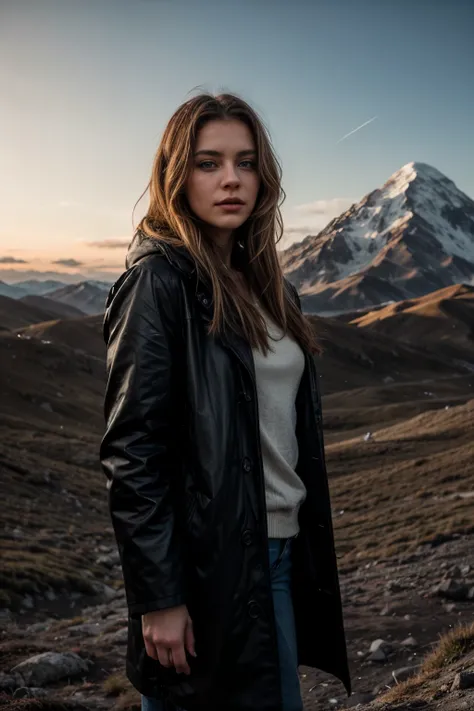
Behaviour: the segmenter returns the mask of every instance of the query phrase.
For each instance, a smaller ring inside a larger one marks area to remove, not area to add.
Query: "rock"
[[[49,589],[45,591],[44,595],[47,600],[52,601],[56,600],[57,596],[53,589]]]
[[[455,539],[455,535],[453,534],[444,534],[438,533],[429,541],[428,542],[431,546],[432,547],[437,547],[442,544],[445,543],[449,542]]]
[[[457,690],[462,690],[472,688],[474,688],[474,671],[462,671],[455,676],[451,689],[452,691]]]
[[[361,704],[367,704],[371,702],[375,698],[374,694],[370,693],[356,693],[352,694],[348,701],[345,702],[345,708],[357,708]]]
[[[373,436],[371,432],[367,432],[364,436],[363,438],[366,442],[371,440]]]
[[[77,636],[92,637],[97,636],[101,634],[101,630],[100,626],[96,623],[84,623],[82,624],[74,625],[68,628],[68,633],[72,636]]]
[[[27,628],[27,632],[35,634],[39,632],[47,631],[51,628],[51,624],[47,622],[39,622],[29,625]]]
[[[467,601],[468,600],[474,600],[474,586],[470,588],[469,589],[466,596]]]
[[[24,685],[24,681],[20,674],[7,674],[3,672],[0,672],[0,690],[5,691],[11,690],[15,689]]]
[[[465,600],[469,591],[467,586],[465,584],[457,582],[450,577],[442,582],[433,589],[434,594],[447,599],[455,601]]]
[[[45,402],[41,404],[40,407],[45,410],[52,413],[53,411],[53,409],[50,403],[49,402]]]
[[[418,647],[418,643],[417,641],[413,636],[409,636],[404,640],[400,644],[404,647],[414,648]]]
[[[395,581],[389,581],[386,585],[386,591],[392,593],[396,593],[401,592],[406,589],[405,588],[404,586],[399,583]]]
[[[392,645],[384,640],[382,639],[378,639],[374,641],[373,641],[370,646],[370,652],[372,653],[381,649],[386,652],[388,653],[392,650]]]
[[[388,643],[382,639],[378,639],[371,643],[370,649],[370,653],[367,659],[373,662],[383,662],[387,661],[388,656],[392,650],[392,646]]]
[[[128,638],[128,627],[124,627],[109,635],[107,635],[107,641],[109,641],[113,644],[122,644],[127,642]]]
[[[391,614],[392,612],[392,608],[388,605],[387,605],[379,612],[380,616],[386,616]]]
[[[116,615],[113,611],[107,610],[107,615],[101,614],[102,618],[106,617],[110,617],[114,615],[113,619],[109,619],[103,628],[104,633],[112,633],[117,630],[117,624],[122,624],[125,628],[128,622],[128,618],[123,615]]]
[[[22,607],[29,609],[35,608],[34,607],[34,602],[33,598],[30,595],[26,594],[21,603]]]
[[[118,551],[115,551],[110,554],[99,556],[96,560],[96,564],[100,565],[104,565],[109,568],[113,568],[116,565],[120,564],[120,559]]]
[[[20,687],[15,690],[13,694],[13,698],[42,698],[46,697],[51,693],[47,690],[39,687]]]
[[[24,685],[41,687],[49,683],[55,682],[66,677],[72,677],[88,673],[88,663],[78,655],[71,652],[60,653],[52,652],[46,652],[34,656],[20,663],[11,669],[11,674],[20,674],[24,681]]]
[[[419,664],[414,666],[409,666],[400,668],[392,671],[392,676],[396,683],[398,684],[405,681],[413,676],[417,673],[419,669]]]
[[[375,662],[381,662],[383,663],[387,661],[387,656],[383,650],[379,649],[369,654],[368,658],[367,656],[368,661]]]
[[[105,602],[108,602],[114,599],[117,595],[117,591],[111,587],[103,583],[97,581],[92,584],[92,587],[95,593],[104,599]]]

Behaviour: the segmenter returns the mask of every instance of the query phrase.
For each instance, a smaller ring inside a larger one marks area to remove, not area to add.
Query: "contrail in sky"
[[[375,116],[370,119],[359,126],[347,134],[345,135],[337,141],[336,140],[336,145],[361,129],[371,123],[379,117]]]

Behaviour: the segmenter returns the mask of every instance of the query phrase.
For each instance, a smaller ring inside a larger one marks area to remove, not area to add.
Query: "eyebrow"
[[[217,157],[221,157],[223,155],[221,152],[214,150],[209,150],[203,149],[194,153],[194,158],[201,154],[210,155]],[[256,155],[256,149],[246,149],[238,152],[237,155],[239,157],[246,155]]]

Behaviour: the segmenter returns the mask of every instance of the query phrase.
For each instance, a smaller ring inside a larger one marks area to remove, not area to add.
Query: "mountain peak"
[[[474,280],[474,202],[436,168],[424,163],[414,161],[401,167],[379,188],[371,192],[341,215],[333,220],[317,236],[311,236],[285,250],[282,255],[282,265],[286,274],[299,290],[306,308],[311,307],[316,313],[329,313],[350,308],[362,308],[393,300],[416,297],[453,284]]]

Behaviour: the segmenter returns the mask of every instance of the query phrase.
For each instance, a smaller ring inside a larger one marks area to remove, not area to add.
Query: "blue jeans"
[[[290,584],[292,561],[291,557],[292,539],[269,539],[269,556],[271,576],[272,591],[275,613],[283,704],[282,711],[303,711],[303,704],[301,696],[298,672],[296,634]],[[176,706],[169,704],[165,705],[161,700],[141,695],[141,711],[181,711]]]

